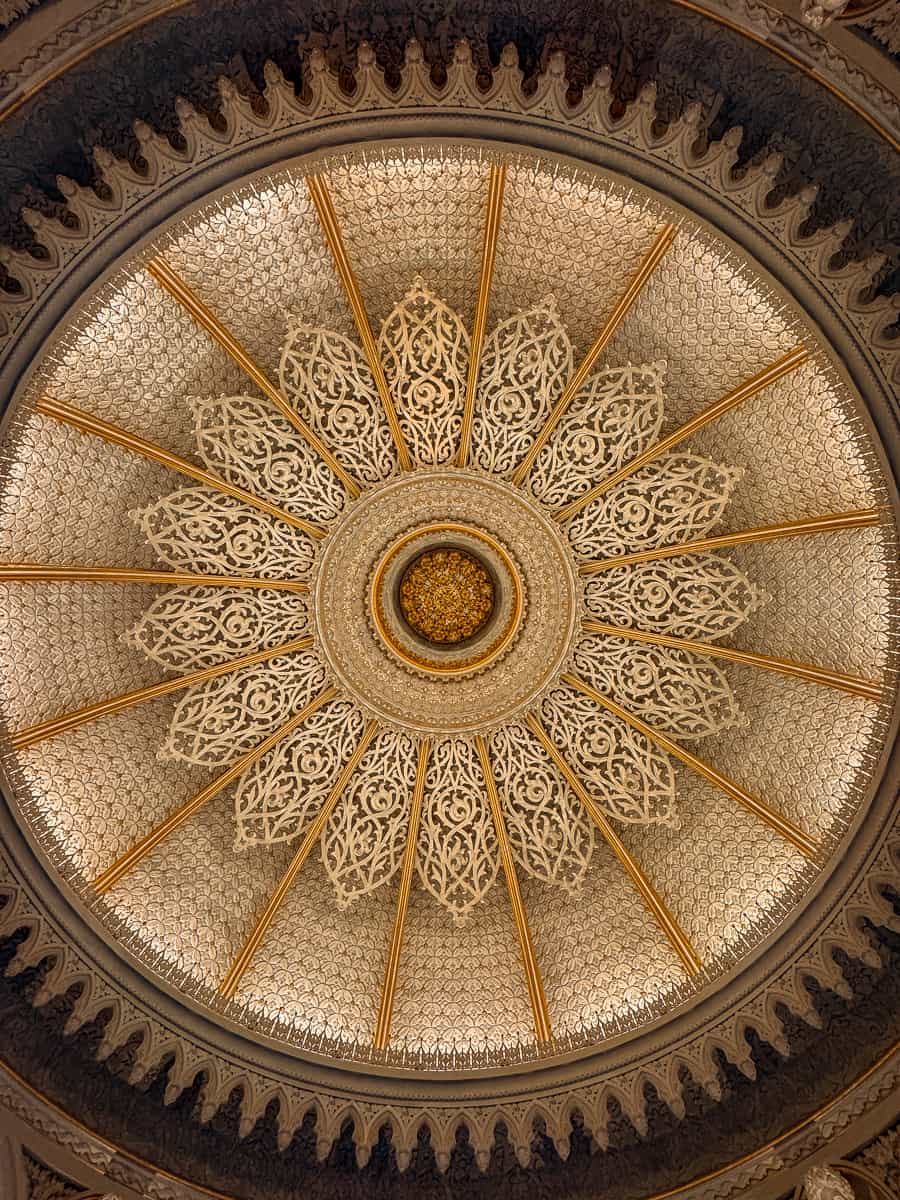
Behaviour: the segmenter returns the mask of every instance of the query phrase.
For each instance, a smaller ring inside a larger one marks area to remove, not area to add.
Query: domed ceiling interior
[[[37,364],[6,429],[0,524],[4,626],[0,670],[7,773],[29,834],[114,946],[223,1022],[304,1050],[432,1070],[494,1066],[586,1048],[635,1030],[717,988],[819,890],[864,812],[883,753],[896,663],[896,548],[882,463],[859,400],[815,327],[746,254],[689,213],[619,177],[543,155],[451,142],[388,144],[297,161],[262,174],[171,223],[75,308]]]

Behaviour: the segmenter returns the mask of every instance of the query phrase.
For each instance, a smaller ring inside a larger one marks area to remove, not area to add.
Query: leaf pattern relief
[[[725,557],[710,552],[669,558],[608,569],[588,578],[585,588],[585,600],[590,615],[605,623],[636,626],[654,632],[698,640],[715,640],[731,633],[745,622],[769,597]]]
[[[676,823],[674,776],[669,758],[641,734],[585,696],[560,688],[553,691],[542,703],[541,712],[548,733],[597,804],[611,817],[623,822],[644,825],[659,823],[672,825]]]
[[[435,465],[449,461],[457,451],[461,427],[469,352],[469,338],[458,315],[425,286],[423,279],[418,275],[403,300],[392,309],[383,324],[379,341],[379,352],[388,386],[394,401],[401,429],[412,459],[420,465]]]
[[[465,739],[447,739],[435,744],[428,766],[418,844],[417,867],[422,886],[459,921],[488,893],[497,876],[499,861],[495,830],[486,796],[483,775],[475,746]]]
[[[570,340],[559,319],[553,297],[547,297],[531,310],[517,313],[500,323],[485,340],[479,371],[477,397],[473,421],[471,458],[476,465],[493,474],[510,474],[527,452],[564,388],[573,368],[573,354]]]
[[[575,650],[576,671],[595,689],[617,701],[656,729],[675,738],[697,738],[707,736],[741,723],[741,715],[731,688],[723,671],[708,659],[693,653],[645,644],[628,639],[592,634],[582,638]]]
[[[342,908],[386,883],[399,868],[403,856],[416,772],[416,748],[413,740],[403,734],[386,731],[379,734],[366,752],[328,820],[321,843],[322,862],[336,892],[338,905]]]
[[[371,372],[361,349],[347,338],[337,333],[305,324],[297,317],[289,316],[287,335],[281,352],[279,375],[281,389],[292,406],[329,447],[344,467],[359,479],[374,484],[392,474],[397,466],[396,449]]]
[[[687,452],[662,456],[588,504],[567,522],[567,533],[577,556],[588,559],[608,558],[693,540],[707,534],[721,517],[740,472],[722,467],[708,459]]]
[[[347,497],[342,484],[291,423],[276,410],[270,402],[243,395],[214,398],[194,398],[192,402],[198,456],[208,468],[234,485],[239,486],[299,516],[314,522],[327,523],[339,515]]]
[[[536,879],[574,891],[579,887],[590,864],[594,843],[594,827],[556,766],[522,725],[512,725],[495,732],[491,739],[491,760],[511,848],[520,866]]]
[[[308,598],[288,591],[215,587],[182,587],[166,591],[147,608],[139,619],[123,636],[123,640],[139,649],[149,658],[170,670],[192,671],[215,665],[304,636],[310,629]]]
[[[308,574],[314,558],[314,543],[306,533],[256,510],[237,499],[203,486],[179,488],[147,508],[131,514],[159,558],[169,566],[202,574],[251,575],[274,579],[302,579]]]
[[[317,656],[308,651],[300,651],[271,659],[228,675],[219,676],[187,689],[176,704],[166,740],[160,752],[161,757],[172,758],[203,766],[220,766],[232,762],[250,750],[316,696],[325,685],[325,671]]]
[[[665,363],[613,368],[594,374],[581,389],[561,419],[554,434],[540,452],[527,478],[527,487],[536,498],[553,508],[561,507],[583,495],[594,485],[615,472],[655,444],[659,436],[664,410],[663,383]]]
[[[362,736],[365,722],[359,710],[349,701],[335,700],[314,713],[297,730],[262,757],[241,776],[235,796],[236,850],[254,844],[272,844],[291,840],[300,835],[326,799],[344,764],[351,756]]]

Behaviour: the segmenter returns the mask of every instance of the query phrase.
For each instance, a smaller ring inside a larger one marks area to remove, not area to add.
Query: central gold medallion
[[[473,637],[489,620],[494,608],[494,586],[489,571],[477,558],[463,550],[454,548],[442,548],[424,552],[406,568],[399,587],[399,603],[402,614],[413,630],[428,641],[440,645],[454,645]]]

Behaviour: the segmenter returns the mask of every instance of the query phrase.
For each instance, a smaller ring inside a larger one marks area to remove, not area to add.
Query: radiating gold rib
[[[667,224],[662,227],[625,292],[618,302],[572,378],[567,385],[537,437],[512,476],[512,483],[521,485],[547,441],[586,380],[596,361],[617,331],[622,322],[672,243],[677,233],[677,227],[673,224]]]
[[[549,1012],[540,972],[522,899],[499,796],[491,764],[488,747],[483,737],[479,735],[475,738],[496,834],[518,937],[525,973],[530,1003],[532,1008],[537,1039],[542,1042],[550,1041],[552,1036]]]
[[[558,768],[626,871],[650,912],[655,918],[689,974],[695,974],[702,970],[702,963],[690,941],[641,868],[623,843],[607,818],[565,760],[538,718],[530,713],[526,719],[529,728]]]
[[[367,726],[362,738],[314,820],[310,824],[299,848],[253,930],[218,991],[225,1000],[233,997],[261,942],[285,898],[293,882],[319,838],[332,811],[366,750],[378,732],[380,726],[376,720],[371,720]]]
[[[199,574],[177,571],[85,566],[64,566],[24,563],[0,563],[0,582],[95,582],[161,584],[172,586],[195,586],[244,587],[256,589],[287,590],[307,594],[310,585],[303,581],[272,579],[254,576]]]
[[[482,345],[487,321],[490,293],[501,217],[506,176],[506,165],[494,164],[490,172],[480,278],[470,350],[465,401],[457,460],[457,466],[466,467],[469,456]]]
[[[274,385],[232,334],[162,257],[156,257],[146,264],[147,271],[227,353],[318,454],[339,479],[351,497],[357,497],[361,491],[359,483],[342,465],[319,436],[310,428],[289,403],[278,387]]]
[[[628,627],[613,625],[589,619],[581,623],[585,632],[607,635],[718,658],[760,668],[836,689],[877,701],[882,697],[882,686],[876,682],[795,661],[693,640],[652,633]]]
[[[622,566],[665,558],[710,551],[742,544],[856,528],[876,526],[882,522],[883,516],[881,509],[869,508],[773,525],[632,553],[607,559],[589,560],[578,565],[580,574],[587,575]]]
[[[280,741],[299,727],[309,716],[338,695],[338,688],[328,687],[289,720],[243,756],[199,793],[167,818],[95,879],[92,887],[101,895],[107,892],[150,853],[156,846],[184,823],[210,800],[247,770]]]
[[[647,723],[592,687],[573,673],[562,676],[564,683],[586,696],[631,726],[666,752],[681,761],[717,787],[787,840],[808,858],[816,862],[821,861],[822,849],[818,843],[793,822],[748,793],[726,776]]]
[[[390,1037],[390,1029],[404,930],[418,841],[418,834],[427,770],[431,749],[430,739],[425,738],[419,745],[417,770],[403,857],[396,915],[391,939],[374,1040],[375,1049],[386,1050]]]
[[[724,396],[596,485],[555,513],[555,519],[563,523],[593,500],[628,478],[643,467],[715,420],[808,361],[811,354],[801,345],[792,350]]]
[[[327,244],[346,292],[368,364],[378,391],[396,448],[402,470],[411,470],[412,463],[387,382],[360,288],[345,248],[338,219],[324,179],[319,176],[307,176],[307,183]]]
[[[184,675],[164,680],[152,685],[124,693],[31,726],[10,734],[10,744],[14,750],[21,750],[98,719],[229,673],[264,662],[268,659],[306,649],[313,644],[312,636],[304,636],[265,650],[259,651]]]
[[[119,427],[55,399],[43,397],[35,405],[36,411],[40,413],[182,474],[227,495],[234,497],[268,515],[292,525],[318,540],[325,536],[325,530],[315,524],[303,519],[241,487],[232,484],[211,472],[199,467],[153,443],[130,433]]]

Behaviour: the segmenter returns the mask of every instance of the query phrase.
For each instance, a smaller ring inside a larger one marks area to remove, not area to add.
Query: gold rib
[[[357,497],[361,491],[360,485],[341,464],[318,435],[310,428],[289,403],[286,398],[215,315],[162,257],[156,257],[146,264],[147,271],[228,354],[319,455],[341,482],[351,497]]]
[[[680,427],[561,509],[555,515],[555,519],[563,523],[597,497],[603,494],[673,447],[808,361],[810,353],[800,345],[750,378]]]
[[[654,271],[671,245],[677,233],[677,227],[673,224],[666,224],[661,229],[624,294],[619,300],[575,374],[569,382],[547,419],[539,434],[512,476],[512,483],[521,485],[537,457],[587,378],[596,361],[616,332]]]
[[[562,774],[626,871],[647,907],[659,924],[689,974],[696,974],[702,970],[702,963],[690,941],[637,862],[632,856],[606,817],[556,747],[538,718],[530,713],[526,719],[528,726]]]
[[[331,792],[307,830],[302,843],[291,862],[253,930],[219,990],[220,995],[226,1000],[233,997],[261,942],[285,898],[293,882],[319,838],[331,813],[367,748],[378,732],[380,726],[376,720],[371,720],[368,725],[359,744],[343,769]]]
[[[714,657],[760,668],[840,690],[872,700],[880,700],[882,695],[881,685],[863,678],[832,671],[809,664],[677,637],[652,633],[632,628],[613,625],[593,620],[583,620],[582,627],[585,632],[602,634]]]
[[[281,740],[294,731],[313,713],[338,695],[338,689],[329,686],[288,721],[238,760],[225,772],[213,781],[197,795],[173,813],[95,879],[92,887],[100,894],[104,894],[145,858],[156,846],[184,823],[211,799],[241,775]]]
[[[406,917],[416,855],[420,819],[424,793],[427,769],[431,748],[430,739],[423,739],[419,747],[417,770],[402,864],[396,916],[391,939],[374,1040],[374,1048],[381,1050],[386,1049],[389,1042],[391,1021]]]
[[[482,252],[481,271],[470,350],[465,401],[457,460],[457,466],[466,467],[470,450],[473,420],[482,347],[487,320],[490,294],[501,217],[506,176],[506,166],[496,164],[491,167],[487,203],[487,211]]]
[[[776,539],[880,525],[883,513],[875,507],[768,526],[633,553],[613,558],[589,560],[578,565],[580,574],[587,575],[622,566],[669,557],[704,552],[737,545]]]
[[[234,671],[260,663],[268,659],[309,648],[314,642],[311,636],[303,636],[269,649],[259,651],[179,677],[167,679],[153,685],[127,692],[28,727],[10,735],[10,745],[15,750],[22,750],[90,722]]]
[[[59,566],[25,563],[0,563],[0,582],[97,582],[161,584],[170,585],[247,587],[257,589],[287,590],[307,594],[310,585],[302,581],[274,579],[252,576],[234,576],[194,574],[188,572],[84,566]]]
[[[487,745],[483,737],[478,734],[476,742],[499,848],[517,932],[526,978],[529,997],[533,1013],[537,1041],[548,1042],[552,1036],[549,1011],[519,885]]]
[[[412,464],[387,382],[360,288],[345,248],[337,216],[323,177],[308,176],[306,182],[322,228],[325,239],[346,292],[368,364],[377,388],[397,451],[401,469],[410,471]]]
[[[121,428],[55,399],[44,397],[35,404],[36,411],[44,415],[185,475],[224,494],[234,497],[268,515],[292,525],[316,539],[324,538],[325,532],[321,527],[301,518],[241,487],[237,486],[149,441],[132,434]]]
[[[562,678],[564,683],[586,696],[631,726],[666,752],[694,770],[790,842],[802,853],[814,862],[821,861],[822,847],[794,823],[745,791],[729,778],[611,699],[599,692],[577,676],[567,673]]]

